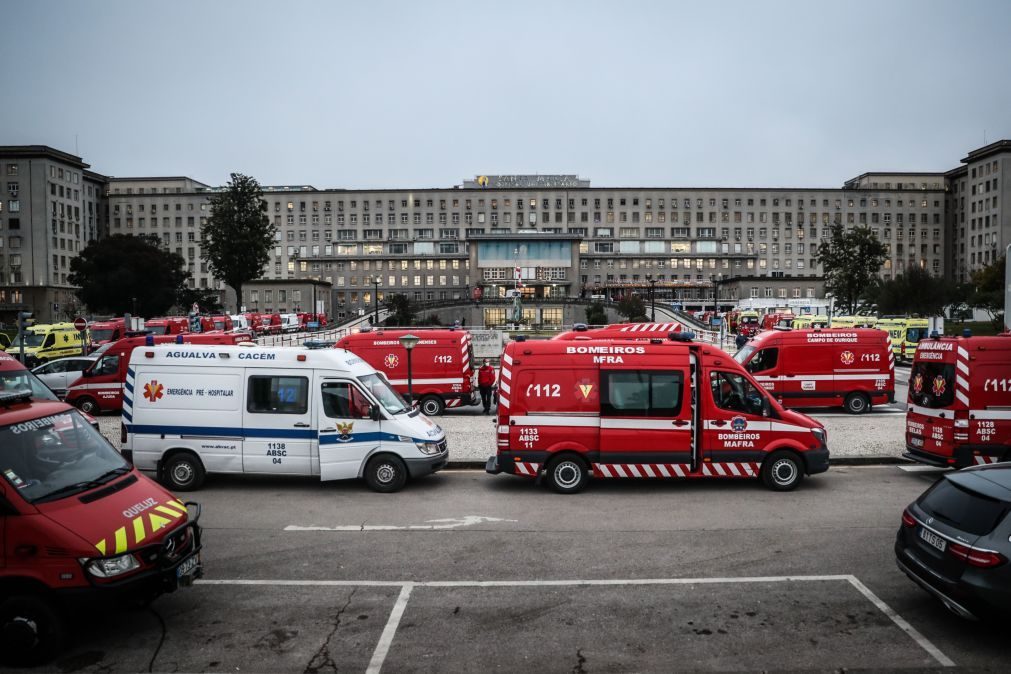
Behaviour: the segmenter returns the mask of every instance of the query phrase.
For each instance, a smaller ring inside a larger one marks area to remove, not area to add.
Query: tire
[[[851,414],[862,414],[868,412],[871,408],[871,404],[869,399],[864,393],[854,392],[846,396],[844,403],[844,409]]]
[[[440,416],[444,413],[445,407],[445,403],[439,396],[430,395],[422,398],[420,402],[420,409],[423,414],[430,417],[435,416]]]
[[[5,665],[28,666],[41,664],[58,655],[64,646],[66,635],[63,618],[45,597],[38,595],[14,595],[0,603],[0,659]]]
[[[381,493],[390,493],[398,491],[404,487],[407,481],[408,475],[404,462],[398,457],[391,455],[381,455],[371,459],[367,464],[364,474],[364,478],[368,486],[374,491]]]
[[[199,458],[189,452],[184,451],[174,454],[164,462],[161,468],[161,483],[175,491],[193,491],[201,488],[206,476],[206,472]]]
[[[97,416],[101,411],[96,400],[90,396],[86,396],[76,400],[76,405],[79,410],[91,416]]]
[[[546,476],[549,487],[557,493],[566,494],[574,494],[583,490],[589,480],[589,473],[586,463],[580,458],[570,454],[553,458],[548,464],[546,470]]]
[[[790,491],[796,488],[802,480],[804,475],[804,467],[801,459],[795,453],[785,450],[777,450],[767,457],[763,463],[761,471],[761,477],[765,485],[773,491]]]

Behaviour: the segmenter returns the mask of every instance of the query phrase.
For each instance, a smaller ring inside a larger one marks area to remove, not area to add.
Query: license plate
[[[195,570],[199,567],[200,563],[199,555],[194,555],[182,562],[177,569],[177,578],[181,578],[193,574]]]
[[[916,437],[914,436],[910,438],[910,445],[917,447],[924,447],[924,439],[921,437]]]
[[[925,529],[921,528],[919,533],[920,538],[938,550],[943,552],[946,548],[946,541],[939,536]]]

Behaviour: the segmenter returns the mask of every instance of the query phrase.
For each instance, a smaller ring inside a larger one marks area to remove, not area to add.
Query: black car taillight
[[[973,566],[980,568],[991,568],[999,566],[1007,562],[1007,558],[999,552],[971,547],[956,543],[951,543],[948,547],[948,551],[955,557]]]
[[[901,517],[903,526],[910,528],[915,526],[917,523],[916,519],[909,513],[908,509],[905,509],[903,512]]]

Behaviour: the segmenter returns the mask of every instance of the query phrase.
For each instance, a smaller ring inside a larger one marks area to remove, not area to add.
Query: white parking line
[[[303,532],[312,531],[355,532],[378,531],[446,530],[486,523],[503,522],[517,522],[517,520],[473,515],[468,515],[458,518],[449,518],[428,520],[426,524],[418,525],[370,525],[365,523],[358,525],[312,526],[287,525],[283,531]]]
[[[944,472],[950,470],[948,467],[939,467],[927,465],[918,465],[899,465],[898,468],[906,472],[916,473],[919,472]]]
[[[632,579],[590,579],[466,581],[378,581],[338,580],[202,579],[195,582],[200,585],[247,586],[378,587],[397,587],[401,589],[373,655],[367,671],[371,674],[378,674],[390,649],[411,594],[414,588],[520,587],[599,586],[640,586],[779,583],[796,582],[843,581],[848,583],[873,604],[943,667],[954,667],[955,663],[876,595],[854,575],[807,575],[785,576],[682,578]]]

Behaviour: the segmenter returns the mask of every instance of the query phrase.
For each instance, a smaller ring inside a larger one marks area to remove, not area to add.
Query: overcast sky
[[[212,184],[222,184],[233,170],[253,175],[264,184],[312,184],[319,188],[448,187],[481,173],[575,173],[599,186],[835,187],[864,171],[939,171],[953,168],[968,151],[999,138],[1011,138],[1011,3],[1006,0],[800,2],[657,2],[617,1],[400,2],[143,0],[4,0],[1,48],[5,100],[0,109],[0,144],[47,144],[82,156],[98,172],[116,176],[187,175]]]

